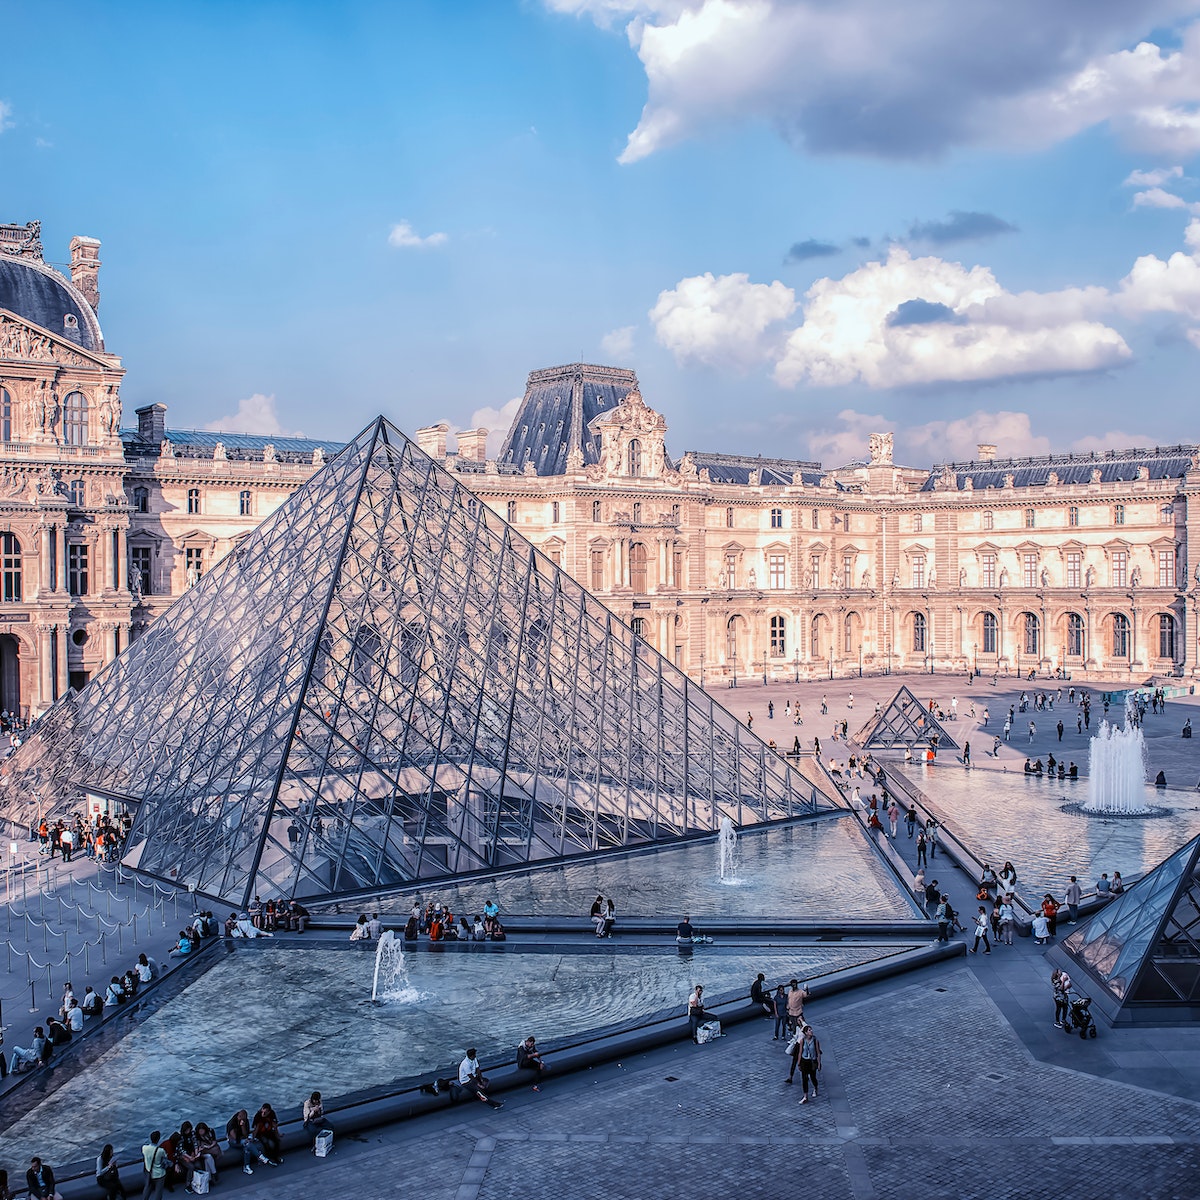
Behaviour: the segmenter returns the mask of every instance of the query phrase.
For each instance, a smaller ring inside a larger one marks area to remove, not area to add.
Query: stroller
[[[1092,1001],[1090,997],[1079,995],[1070,998],[1068,1015],[1062,1026],[1067,1033],[1078,1033],[1080,1039],[1097,1038],[1097,1027],[1095,1021],[1090,1012],[1090,1008]]]

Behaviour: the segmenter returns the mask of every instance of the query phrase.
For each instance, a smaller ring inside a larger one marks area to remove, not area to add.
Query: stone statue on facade
[[[884,465],[891,464],[893,460],[893,449],[894,435],[891,431],[886,433],[872,433],[869,438],[870,465]]]
[[[1095,566],[1089,565],[1086,570],[1085,577],[1085,586],[1088,590],[1094,585],[1096,576]]]
[[[142,571],[136,564],[130,567],[129,580],[129,589],[132,597],[135,602],[140,602],[143,598],[143,582]]]

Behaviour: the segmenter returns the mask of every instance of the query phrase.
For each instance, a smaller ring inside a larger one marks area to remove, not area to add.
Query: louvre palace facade
[[[1115,681],[1197,673],[1200,519],[1189,521],[1190,500],[1200,487],[1200,447],[1189,445],[1003,461],[986,445],[974,461],[921,468],[894,464],[891,434],[873,435],[868,459],[829,469],[815,462],[668,449],[666,419],[643,401],[633,371],[575,364],[531,373],[522,404],[497,458],[487,458],[487,430],[452,432],[445,422],[416,431],[417,443],[675,664],[708,687],[896,671],[1059,672]],[[99,241],[73,237],[66,274],[45,263],[38,223],[0,226],[0,709],[36,716],[69,690],[83,685],[341,448],[335,442],[170,429],[164,405],[150,404],[122,423],[122,361],[107,350],[98,319]]]

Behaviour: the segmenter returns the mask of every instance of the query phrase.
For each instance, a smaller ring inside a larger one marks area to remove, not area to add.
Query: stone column
[[[57,694],[60,698],[65,695],[69,686],[68,657],[69,625],[64,623],[61,627],[56,627],[53,636],[55,637],[58,648],[58,681]]]
[[[43,707],[49,707],[53,700],[53,684],[54,680],[51,645],[54,634],[52,626],[39,626],[37,632],[38,656],[39,704]]]

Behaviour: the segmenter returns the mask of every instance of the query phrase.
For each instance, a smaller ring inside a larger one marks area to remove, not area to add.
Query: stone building
[[[919,469],[893,463],[891,434],[873,435],[869,459],[829,470],[814,462],[687,450],[675,458],[666,447],[666,419],[643,401],[633,371],[577,364],[531,372],[524,399],[497,459],[487,459],[487,429],[460,431],[453,447],[447,422],[418,431],[418,443],[678,665],[708,686],[886,671],[1066,672],[1114,681],[1198,673],[1200,520],[1189,522],[1189,500],[1200,487],[1200,451],[1193,445],[1004,461],[983,445],[975,461]],[[328,441],[169,429],[165,405],[149,404],[121,428],[121,360],[107,351],[98,320],[99,241],[71,239],[69,278],[44,262],[38,223],[0,226],[0,709],[37,715],[72,687],[80,687],[340,448]]]
[[[1189,522],[1189,502],[1200,486],[1200,452],[1195,445],[999,460],[994,447],[981,445],[974,461],[914,469],[893,463],[891,434],[872,435],[869,459],[826,470],[819,463],[689,450],[674,458],[665,447],[666,422],[641,399],[633,372],[577,364],[534,372],[497,461],[485,460],[485,430],[459,434],[456,454],[448,454],[446,423],[419,431],[418,441],[484,498],[689,674],[709,685],[840,676],[893,670],[1065,673],[1114,680],[1197,673],[1197,571],[1200,567],[1200,520]]]

